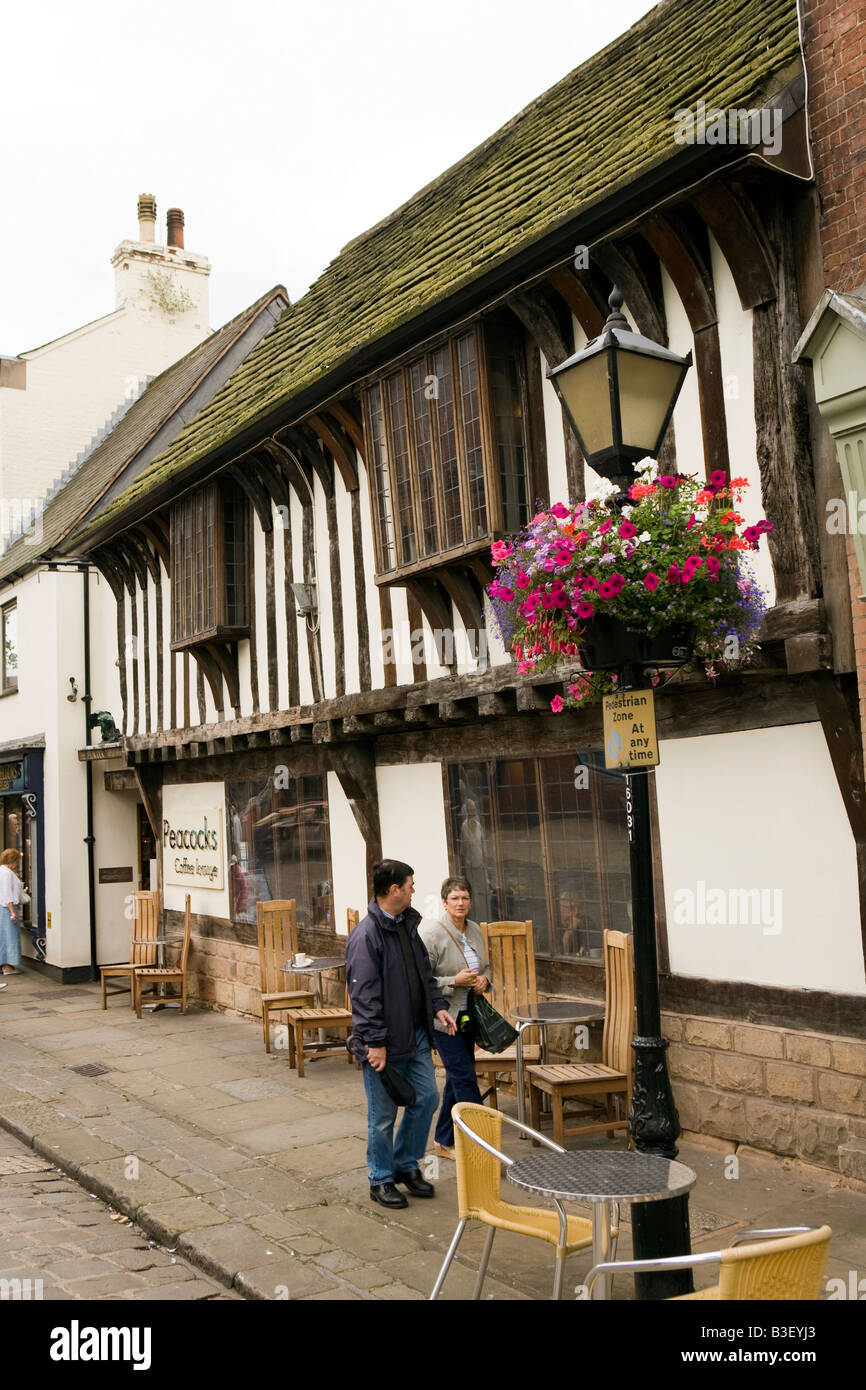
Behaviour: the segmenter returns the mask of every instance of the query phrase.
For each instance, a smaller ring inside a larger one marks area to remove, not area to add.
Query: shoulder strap
[[[466,960],[465,951],[451,931],[443,922],[439,921],[438,923],[446,932],[454,943],[458,948]]]

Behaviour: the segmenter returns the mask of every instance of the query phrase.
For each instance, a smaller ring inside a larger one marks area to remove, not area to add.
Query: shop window
[[[3,606],[0,610],[0,629],[2,629],[2,672],[0,672],[0,694],[11,693],[18,690],[18,643],[17,620],[17,600]]]
[[[460,763],[448,766],[449,824],[453,871],[466,875],[473,887],[472,917],[477,921],[532,919],[536,954],[561,959],[583,959],[601,962],[604,929],[631,932],[629,844],[626,823],[624,778],[605,771],[599,755],[585,752],[573,755]]]
[[[422,570],[449,558],[485,548],[496,535],[519,530],[528,520],[526,372],[521,331],[510,319],[493,319],[464,331],[367,387],[363,394],[365,431],[372,478],[371,492],[377,573],[382,576]]]
[[[21,795],[3,793],[0,797],[0,853],[7,849],[17,849],[21,856],[18,872],[31,900],[21,904],[21,919],[28,927],[35,918],[35,885],[33,877],[33,869],[35,862],[34,852],[35,818],[28,814]],[[12,767],[13,771],[20,772],[20,762]],[[2,764],[3,770],[9,769],[11,765]],[[0,777],[0,790],[4,779]]]
[[[325,777],[318,775],[290,777],[279,766],[271,776],[227,783],[231,843],[230,876],[233,921],[255,924],[258,900],[295,899],[299,927],[332,928],[332,893],[328,810]]]
[[[172,646],[176,649],[215,640],[232,640],[249,634],[247,611],[247,510],[245,496],[237,485],[229,480],[209,485],[181,499],[171,508]]]

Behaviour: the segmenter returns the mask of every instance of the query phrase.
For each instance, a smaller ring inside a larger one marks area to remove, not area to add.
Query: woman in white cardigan
[[[9,847],[0,856],[0,969],[3,975],[15,974],[21,958],[20,934],[19,929],[21,893],[22,885],[17,873],[20,861],[20,851]]]
[[[477,923],[467,919],[472,900],[470,883],[465,877],[453,876],[446,879],[441,888],[442,906],[438,920],[426,919],[419,925],[419,932],[429,956],[432,972],[448,1004],[448,1010],[457,1022],[457,1033],[452,1037],[437,1027],[437,1048],[446,1070],[446,1083],[435,1131],[434,1152],[441,1157],[455,1158],[452,1107],[459,1101],[481,1102],[474,1064],[474,1044],[467,1007],[469,992],[481,993],[490,988],[489,963],[481,930]]]

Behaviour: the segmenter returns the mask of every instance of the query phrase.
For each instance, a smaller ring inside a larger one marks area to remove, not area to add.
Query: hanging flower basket
[[[518,537],[494,543],[491,555],[499,573],[488,589],[500,635],[513,654],[521,674],[560,670],[564,664],[574,663],[565,694],[552,700],[553,711],[584,705],[617,687],[619,671],[628,664],[651,667],[650,678],[657,685],[663,668],[702,663],[709,677],[749,661],[766,607],[766,597],[757,586],[746,557],[772,527],[766,520],[747,527],[738,507],[749,481],[714,472],[706,483],[682,474],[657,476],[655,464],[649,464],[629,491],[629,504],[619,508],[610,502],[560,503],[536,515]]]

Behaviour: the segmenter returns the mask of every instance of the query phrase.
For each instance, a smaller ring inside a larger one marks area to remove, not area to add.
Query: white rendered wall
[[[436,762],[377,767],[377,779],[383,855],[409,864],[414,868],[415,888],[413,906],[425,917],[439,908],[441,883],[449,871],[441,763]]]
[[[293,583],[304,583],[303,544],[303,512],[301,504],[293,488],[290,493],[292,537],[292,557]],[[313,690],[310,672],[310,662],[305,618],[296,618],[300,704],[313,704]]]
[[[703,439],[697,381],[697,371],[694,363],[687,373],[674,412],[672,421],[676,446],[678,471],[702,478],[706,477],[703,450]],[[668,334],[668,348],[683,356],[690,352],[694,355],[694,339],[687,315],[671,278],[662,265],[661,269],[664,304]]]
[[[106,791],[103,772],[119,770],[124,766],[123,758],[93,764],[95,891],[98,964],[121,963],[129,960],[131,893],[142,887],[139,878],[138,845],[137,793],[130,791],[124,792]],[[99,882],[99,870],[108,868],[132,867],[132,881],[103,884]],[[85,960],[89,960],[89,918],[86,910],[80,916],[76,934],[84,936]]]
[[[383,688],[385,683],[382,647],[380,637],[382,624],[378,591],[373,579],[375,569],[370,496],[367,469],[361,465],[359,469],[360,513],[361,517],[361,538],[355,537],[355,543],[362,542],[365,580],[365,590],[370,638],[371,684],[373,689]]]
[[[340,570],[343,618],[345,687],[346,694],[360,692],[360,639],[358,630],[355,588],[355,554],[362,541],[353,534],[351,498],[346,488],[339,470],[335,468],[335,498],[338,533],[338,555]],[[355,452],[355,467],[359,474],[364,471],[364,466]]]
[[[757,460],[754,391],[753,350],[753,314],[751,310],[743,310],[730,269],[715,239],[710,235],[711,261],[716,300],[730,459],[731,477],[747,477],[751,484],[742,497],[742,513],[751,525],[764,516],[760,474]],[[767,591],[769,607],[775,602],[775,582],[767,541],[763,539],[751,562],[756,581]]]
[[[547,359],[539,351],[546,446],[549,502],[553,504],[559,501],[567,503],[569,499],[566,464],[564,424],[565,418],[557,393],[547,377]],[[529,498],[530,516],[534,511],[535,498]]]
[[[364,917],[369,897],[366,879],[366,849],[364,840],[338,777],[334,772],[327,772],[327,791],[331,854],[334,927],[338,934],[343,935],[347,933],[347,909],[358,910]]]
[[[147,315],[125,306],[45,346],[20,354],[26,360],[26,390],[0,388],[0,493],[9,498],[40,498],[82,450],[86,448],[126,398],[133,399],[144,379],[153,378],[203,340],[210,333],[206,312],[181,314],[175,322],[159,310]]]
[[[314,537],[318,598],[323,695],[326,700],[336,697],[336,657],[334,641],[334,624],[330,570],[327,504],[320,480],[314,474],[313,487],[315,501],[314,510]]]
[[[668,937],[672,972],[681,975],[850,994],[866,994],[854,844],[820,724],[811,723],[662,742],[656,777]],[[762,889],[764,910],[741,925],[732,921],[743,913],[724,913],[724,924],[713,924],[708,894],[721,889],[730,905],[732,892]],[[693,922],[676,921],[694,902]]]
[[[260,711],[267,712],[269,708],[268,679],[268,638],[266,612],[266,592],[265,538],[257,514],[252,509],[251,518],[253,545],[253,601],[255,605],[255,638],[257,670],[257,687]],[[206,691],[209,695],[210,686],[206,684]]]

